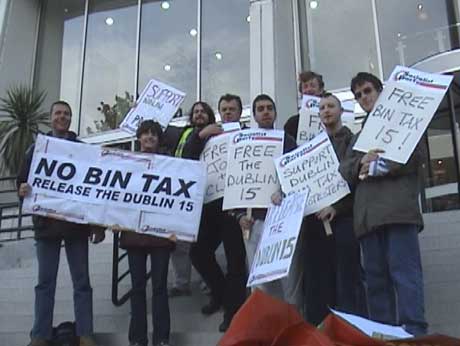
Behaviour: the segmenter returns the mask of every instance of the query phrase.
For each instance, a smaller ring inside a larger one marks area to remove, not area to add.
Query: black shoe
[[[223,321],[219,326],[219,332],[221,332],[223,333],[227,331],[230,325],[231,321],[231,319],[226,318],[225,317]]]
[[[202,313],[206,315],[210,315],[220,310],[221,306],[222,305],[220,301],[215,300],[212,297],[208,304],[204,305],[201,310]]]

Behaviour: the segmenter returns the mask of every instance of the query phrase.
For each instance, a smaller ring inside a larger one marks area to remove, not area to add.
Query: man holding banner
[[[419,169],[424,161],[424,157],[420,142],[411,154],[407,162],[398,163],[389,159],[382,158],[386,151],[381,148],[369,147],[365,153],[358,151],[355,144],[366,131],[377,131],[375,121],[382,107],[390,110],[386,115],[400,123],[399,116],[405,117],[405,113],[396,108],[392,110],[389,105],[392,97],[387,97],[387,93],[406,88],[406,84],[397,81],[396,88],[390,79],[384,91],[381,82],[375,75],[360,71],[351,81],[351,89],[360,106],[368,113],[363,130],[354,136],[340,165],[340,172],[355,192],[354,207],[354,230],[360,242],[366,279],[369,314],[370,319],[389,324],[402,325],[410,333],[416,335],[427,334],[427,325],[424,314],[424,295],[422,269],[418,237],[418,233],[424,226],[418,202],[419,190]],[[405,99],[405,106],[415,105],[413,100]],[[388,135],[396,136],[398,130],[392,130]],[[417,97],[416,101],[424,102],[421,97]],[[433,114],[425,114],[430,120]],[[371,144],[377,143],[377,136]],[[404,97],[411,98],[408,92]],[[421,129],[420,136],[425,129]]]
[[[217,312],[222,305],[224,309],[223,321],[218,329],[223,332],[227,330],[235,313],[244,302],[246,297],[246,291],[245,286],[247,275],[245,260],[246,256],[242,236],[237,221],[227,212],[222,211],[222,197],[207,203],[203,208],[199,235],[196,243],[192,245],[190,255],[192,263],[205,281],[211,292],[211,297],[209,303],[202,307],[202,313],[207,315]],[[196,131],[190,138],[184,150],[185,157],[198,159],[205,149],[206,145],[211,137],[222,134],[222,128],[215,124],[210,124],[200,131]],[[236,95],[226,94],[219,99],[218,107],[223,123],[239,122],[242,111],[242,103],[240,97]],[[215,252],[221,243],[223,243],[227,262],[227,271],[225,275],[216,260]],[[226,155],[226,148],[223,152],[211,148],[209,154],[213,156]],[[221,161],[227,164],[225,156]]]
[[[239,223],[242,231],[249,230],[249,238],[245,241],[246,251],[249,267],[252,266],[256,251],[264,229],[264,222],[267,212],[267,208],[258,208],[252,211],[251,217],[245,212],[238,214]],[[259,128],[269,130],[273,129],[277,114],[276,111],[276,106],[272,98],[265,94],[259,94],[254,100],[252,104],[252,109],[254,118]],[[278,280],[262,284],[261,288],[273,296],[284,299],[284,289],[280,281]],[[296,148],[295,140],[288,134],[284,132],[283,147],[282,153],[290,152]],[[272,169],[275,169],[274,164]],[[269,202],[267,200],[267,207]]]
[[[73,283],[76,332],[80,339],[80,346],[97,346],[92,337],[93,331],[93,318],[92,289],[90,284],[88,256],[88,239],[90,233],[94,244],[104,240],[103,230],[92,232],[90,227],[86,224],[78,224],[34,215],[33,219],[38,263],[38,283],[35,289],[35,311],[34,324],[30,334],[32,338],[28,346],[46,346],[53,335],[53,315],[57,276],[62,240],[64,242],[68,263]],[[69,103],[62,101],[58,101],[52,104],[50,112],[52,131],[47,135],[72,141],[78,141],[75,133],[69,130],[72,113]],[[23,198],[30,194],[31,188],[27,181],[34,151],[34,145],[27,152],[17,179],[19,197]]]

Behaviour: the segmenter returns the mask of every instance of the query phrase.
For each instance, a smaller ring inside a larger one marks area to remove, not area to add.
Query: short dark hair
[[[72,116],[72,111],[71,107],[68,102],[62,100],[58,100],[53,103],[50,108],[50,116],[53,112],[53,110],[54,106],[59,105],[61,105],[66,106],[69,110],[70,116]]]
[[[209,117],[209,121],[208,124],[212,124],[215,123],[215,116],[214,112],[207,102],[200,101],[196,101],[192,106],[190,110],[189,117],[190,122],[193,126],[192,118],[193,120],[193,113],[194,109],[197,105],[201,105],[208,116]]]
[[[339,107],[342,107],[342,104],[340,100],[337,96],[332,93],[328,92],[324,93],[321,97],[321,99],[322,99],[330,97],[334,98],[338,103]]]
[[[370,73],[366,72],[359,72],[351,81],[351,83],[350,88],[354,95],[354,93],[355,89],[363,84],[367,82],[371,83],[378,92],[381,92],[383,89],[383,85],[380,79],[374,75]]]
[[[242,112],[243,107],[242,105],[242,101],[240,97],[240,96],[228,93],[221,96],[218,102],[218,110],[220,113],[220,106],[222,101],[230,102],[234,99],[237,103],[239,108],[240,115]]]
[[[277,115],[276,106],[275,102],[274,101],[269,95],[265,94],[260,94],[253,100],[252,107],[253,116],[255,116],[256,110],[256,103],[260,101],[267,100],[271,102],[273,106],[275,112],[275,116]]]
[[[312,71],[304,71],[299,74],[299,79],[298,77],[299,82],[298,87],[299,92],[302,93],[302,83],[305,83],[313,79],[316,79],[321,89],[324,89],[325,83],[324,85],[323,76],[320,74],[316,73]]]
[[[158,137],[159,142],[161,142],[163,133],[163,131],[160,124],[152,120],[146,120],[141,123],[137,129],[136,134],[137,139],[140,139],[141,135],[149,132]]]

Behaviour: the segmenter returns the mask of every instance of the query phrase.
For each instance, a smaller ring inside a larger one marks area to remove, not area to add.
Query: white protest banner
[[[239,123],[226,123],[229,124],[224,129],[225,133],[211,138],[206,144],[200,156],[200,160],[206,165],[207,175],[207,181],[204,199],[204,203],[208,203],[224,196],[225,181],[227,165],[228,142],[233,131],[238,131],[240,128]]]
[[[135,133],[140,123],[144,120],[155,120],[163,127],[167,127],[172,118],[177,111],[184,100],[186,95],[185,93],[173,87],[152,78],[142,92],[134,107],[129,111],[120,125],[120,128],[125,131],[131,133]]]
[[[453,77],[448,75],[430,74],[405,67],[397,66],[392,73],[384,89],[379,96],[373,109],[368,116],[365,124],[353,149],[362,152],[367,152],[372,149],[381,149],[386,151],[379,156],[405,165],[411,155],[424,132],[428,126],[439,105],[448,89]]]
[[[322,126],[319,114],[319,104],[321,99],[319,97],[308,95],[303,95],[301,108],[299,112],[299,120],[296,143],[299,145],[309,141],[322,131]]]
[[[288,275],[302,222],[306,199],[306,192],[298,192],[290,195],[283,199],[281,205],[277,206],[270,204],[264,224],[264,229],[252,263],[247,285],[249,287],[279,279]]]
[[[348,185],[338,171],[339,165],[338,159],[331,142],[326,132],[322,132],[311,141],[306,143],[295,150],[288,153],[276,159],[275,162],[276,168],[283,192],[288,195],[300,191],[306,191],[307,197],[305,216],[314,213],[336,202],[351,192]]]
[[[279,189],[279,184],[274,165],[273,159],[281,155],[283,151],[284,131],[276,130],[254,129],[246,129],[232,134],[230,138],[227,161],[231,164],[227,165],[225,188],[223,206],[223,210],[238,208],[267,208],[271,200],[271,195]]]
[[[103,225],[116,229],[128,229],[144,233],[167,237],[174,233],[180,240],[195,241],[198,233],[206,180],[205,166],[201,162],[151,154],[129,152],[67,141],[39,135],[37,139],[29,175],[28,182],[32,189],[32,193],[24,202],[25,210],[37,214],[79,223],[90,223]]]

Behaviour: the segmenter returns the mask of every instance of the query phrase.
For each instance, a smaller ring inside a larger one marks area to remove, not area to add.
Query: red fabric
[[[229,328],[217,345],[222,346],[270,346],[277,336],[288,327],[303,322],[303,319],[293,306],[270,296],[259,290],[255,290],[235,315]]]

